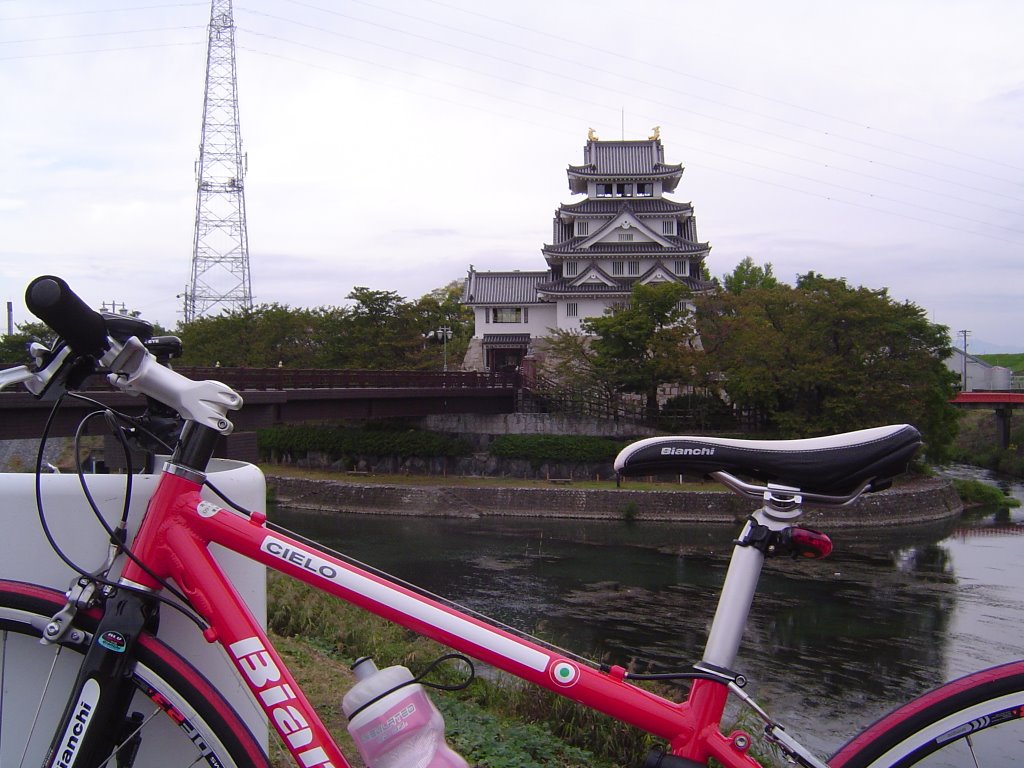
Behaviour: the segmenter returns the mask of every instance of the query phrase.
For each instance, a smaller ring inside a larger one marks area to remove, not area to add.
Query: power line
[[[192,3],[179,3],[144,6],[134,6],[110,9],[96,9],[77,11],[69,11],[58,13],[42,14],[14,17],[4,17],[2,21],[14,21],[48,19],[90,15],[96,15],[140,11],[146,11],[173,8],[181,8],[204,7],[206,3],[194,2]]]
[[[489,91],[469,87],[415,71],[333,50],[300,42],[278,35],[269,34],[246,28],[240,28],[242,31],[261,38],[289,44],[312,51],[371,65],[375,67],[458,88],[465,91],[477,93],[484,96],[540,110],[534,103],[496,95]],[[871,198],[908,206],[925,211],[1007,231],[1014,234],[1024,234],[1024,231],[957,213],[940,210],[886,195],[880,192],[854,188],[850,186],[811,177],[791,171],[769,168],[761,164],[715,152],[711,150],[701,149],[702,154],[715,154],[720,157],[787,175],[846,192],[858,194]],[[564,96],[561,92],[513,79],[488,73],[487,77],[545,93],[558,96],[563,100],[569,100],[602,108],[609,108],[604,104],[576,96]],[[329,34],[352,39],[356,39],[387,51],[404,53],[403,49],[371,41],[367,41],[342,33],[328,31]],[[462,70],[475,71],[468,67],[425,56],[418,56],[418,58]],[[717,138],[717,136],[688,126],[687,130]],[[754,146],[758,149],[785,155],[786,153],[770,148]],[[280,21],[289,20],[267,14],[259,14]],[[546,111],[574,118],[566,113],[545,109]],[[300,26],[310,26],[300,22],[292,22]],[[907,217],[917,221],[923,221],[919,218]]]
[[[841,122],[865,130],[883,133],[904,140],[982,161],[1016,170],[1024,170],[1023,168],[974,154],[955,148],[924,141],[908,135],[865,124],[861,121],[783,100],[680,70],[668,68],[670,72],[687,78],[787,107]],[[542,30],[495,17],[438,0],[425,0],[437,5],[523,30],[528,32],[571,44],[645,65],[648,62],[624,54],[620,51],[614,51]],[[381,8],[364,0],[350,0],[355,3],[377,8]],[[872,147],[893,151],[876,145],[851,139]],[[308,5],[297,0],[287,0],[295,4]],[[773,116],[762,115],[771,119],[780,119]]]
[[[108,48],[79,50],[4,56],[0,56],[0,61],[7,61],[68,56],[87,54],[98,54],[163,48],[201,45],[203,41],[190,41],[188,42],[178,42],[158,43],[130,46],[124,46]]]
[[[857,208],[952,231],[956,231],[1016,245],[1019,241],[988,233],[956,226],[875,206],[844,199],[831,194],[811,191],[726,170],[701,160],[697,164],[708,169],[826,201]],[[302,43],[292,44],[314,51],[390,70],[398,73],[457,87],[461,90],[488,96],[515,105],[528,107],[578,121],[577,116],[549,109],[537,107],[529,102],[500,97],[483,90],[470,88],[408,70]],[[693,150],[698,156],[713,155],[721,158],[824,185],[831,186],[841,191],[868,195],[874,199],[887,199],[882,196],[832,184],[791,172],[784,171],[726,155],[699,147]],[[506,114],[480,108],[477,104],[438,96],[434,94],[431,98],[533,125],[550,130],[551,126],[524,119],[517,113]],[[238,46],[242,50],[340,74],[339,70],[244,46]],[[423,93],[413,88],[389,83],[388,87],[418,95]],[[346,76],[376,84],[380,81],[374,78],[345,72]],[[939,211],[897,201],[930,212],[935,212],[945,216],[951,216],[948,212]],[[261,37],[281,39],[275,36],[243,30]],[[1000,226],[981,221],[968,219],[973,222],[988,226]]]
[[[797,144],[805,148],[811,148],[866,162],[873,165],[950,184],[997,197],[1013,200],[1022,199],[1018,196],[1003,194],[990,189],[974,186],[957,180],[907,168],[820,144],[816,144],[706,113],[672,103],[659,101],[633,92],[612,88],[602,83],[601,91],[642,99],[660,107],[688,113],[710,120]],[[288,2],[334,16],[425,41],[506,64],[510,64],[548,76],[595,87],[594,81],[571,76],[561,72],[526,64],[491,53],[461,46],[416,32],[412,32],[389,25],[363,19],[331,9],[326,9],[296,0]],[[538,52],[524,46],[456,29],[432,20],[394,11],[390,11],[397,14],[493,42],[497,42],[607,74],[683,95],[693,96],[668,86],[625,76],[621,73],[583,64],[545,52]],[[249,13],[338,37],[354,40],[376,47],[405,54],[411,53],[405,48],[386,45],[377,41],[262,12],[249,11]],[[891,152],[974,175],[1005,183],[1019,184],[1018,182],[947,163],[863,142],[856,142],[866,146]],[[479,74],[479,70],[423,55],[417,55],[425,60]],[[491,74],[485,76],[540,90],[545,90],[529,84]],[[822,132],[808,126],[779,118],[773,118],[797,127],[817,133]],[[548,91],[562,98],[579,98],[557,91]],[[769,117],[739,108],[726,105],[757,117]],[[716,134],[716,138],[738,143],[736,139],[726,139]],[[723,103],[697,96],[718,105]],[[825,132],[831,138],[837,138],[836,134]],[[698,131],[691,126],[687,126],[688,130]],[[778,151],[761,147],[767,151]],[[282,41],[293,42],[280,37]],[[255,34],[263,33],[247,30]]]
[[[205,27],[199,26],[178,26],[116,31],[109,31],[45,37],[27,38],[12,40],[0,40],[0,45],[35,43],[75,39],[110,36],[142,34],[154,32],[162,32],[205,29]]]

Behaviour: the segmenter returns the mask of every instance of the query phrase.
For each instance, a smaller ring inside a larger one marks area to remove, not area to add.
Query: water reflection
[[[876,716],[950,677],[1020,655],[1019,629],[1024,611],[1016,586],[1024,580],[1023,540],[987,523],[981,537],[976,526],[941,525],[871,531],[836,531],[834,553],[827,561],[772,560],[765,569],[737,666],[752,679],[751,690],[812,747],[826,752]],[[432,591],[590,657],[654,672],[685,667],[700,657],[736,530],[725,526],[491,518],[482,520],[307,514],[281,510],[277,521]]]

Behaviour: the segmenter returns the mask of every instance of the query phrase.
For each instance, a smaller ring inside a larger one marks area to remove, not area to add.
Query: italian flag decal
[[[550,668],[549,673],[552,680],[557,684],[561,686],[572,686],[577,682],[580,676],[579,668],[575,664],[565,661],[560,661],[553,664]]]

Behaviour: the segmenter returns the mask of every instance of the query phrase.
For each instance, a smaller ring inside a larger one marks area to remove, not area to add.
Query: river
[[[807,745],[825,754],[835,749],[860,728],[889,709],[935,685],[975,669],[1024,656],[1019,630],[1024,624],[1024,537],[1024,513],[1017,509],[998,517],[991,509],[952,524],[878,531],[828,530],[836,547],[831,557],[821,561],[770,560],[765,569],[736,667],[752,680],[748,690]],[[477,520],[306,513],[278,509],[275,521],[429,590],[587,656],[645,671],[678,670],[699,659],[736,529],[728,526],[495,518]],[[1024,483],[1003,483],[1004,489],[1024,502]],[[951,474],[991,479],[979,470],[958,466]]]

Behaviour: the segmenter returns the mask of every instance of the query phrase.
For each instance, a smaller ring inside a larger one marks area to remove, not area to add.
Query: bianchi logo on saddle
[[[715,448],[711,447],[689,448],[667,446],[661,449],[661,455],[666,456],[713,456],[715,453]]]

